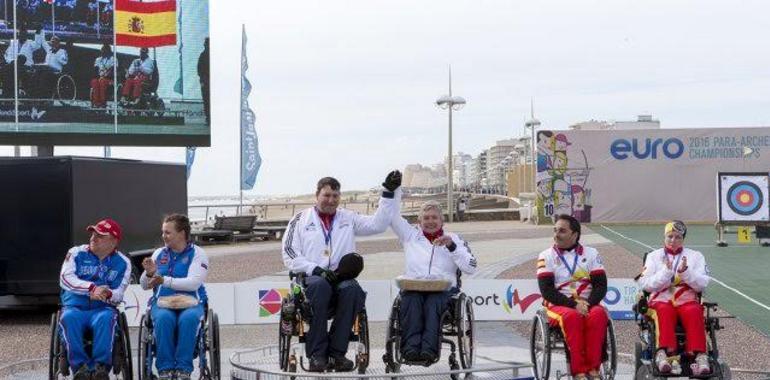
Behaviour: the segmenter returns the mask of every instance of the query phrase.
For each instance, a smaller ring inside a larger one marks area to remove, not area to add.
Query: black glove
[[[357,278],[363,269],[364,265],[362,256],[354,252],[352,252],[342,257],[339,263],[338,268],[336,271],[337,277],[340,281],[343,281]]]
[[[402,175],[400,171],[394,170],[387,175],[385,180],[382,184],[388,191],[392,192],[396,190],[397,188],[401,186],[402,179]]]
[[[321,269],[323,268],[317,266],[313,271],[312,274],[324,278],[329,284],[334,285],[338,282],[338,278],[336,273],[333,271],[326,269]]]

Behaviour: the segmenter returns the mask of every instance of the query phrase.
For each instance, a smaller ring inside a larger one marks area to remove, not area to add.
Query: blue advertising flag
[[[258,146],[258,140],[255,128],[255,113],[249,108],[248,97],[251,91],[251,85],[246,76],[246,72],[248,68],[246,49],[247,38],[244,24],[242,33],[241,82],[242,87],[241,92],[241,190],[249,190],[253,188],[255,183],[257,174],[261,165],[261,159]]]
[[[195,157],[196,147],[187,147],[186,150],[186,178],[188,179],[190,178],[192,166],[194,162]]]

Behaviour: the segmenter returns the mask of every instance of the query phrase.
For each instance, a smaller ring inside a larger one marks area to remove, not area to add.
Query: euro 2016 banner
[[[721,173],[717,175],[719,198],[719,222],[768,222],[770,218],[770,208],[768,204],[768,188],[769,182],[767,173]]]
[[[536,181],[537,205],[540,218],[544,223],[559,214],[569,214],[583,222],[660,222],[675,219],[687,221],[714,222],[718,216],[717,187],[714,180],[719,172],[732,173],[745,173],[760,172],[766,175],[770,166],[770,128],[699,128],[695,129],[600,130],[538,131],[536,139],[538,155]],[[767,207],[767,186],[750,181],[734,187],[732,208],[729,212],[739,220],[751,220],[762,211],[763,207],[751,212],[761,199]]]

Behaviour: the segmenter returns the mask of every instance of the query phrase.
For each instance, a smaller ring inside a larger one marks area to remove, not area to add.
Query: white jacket
[[[588,246],[578,245],[575,249],[568,251],[559,251],[554,245],[539,254],[537,264],[537,273],[538,279],[545,276],[553,276],[557,291],[568,297],[577,297],[588,300],[592,291],[591,276],[602,274],[606,275],[601,258],[597,250]]]
[[[437,275],[452,282],[453,286],[456,286],[456,272],[459,268],[463,272],[469,274],[475,273],[477,269],[477,260],[472,254],[467,242],[454,233],[444,233],[451,237],[456,246],[455,250],[451,253],[446,246],[434,246],[424,235],[419,227],[410,225],[405,219],[396,215],[390,225],[399,238],[405,253],[405,277],[412,278],[425,278],[428,274]]]
[[[671,302],[676,306],[689,302],[698,300],[697,295],[705,289],[710,279],[707,266],[702,253],[685,247],[679,255],[670,255],[662,248],[651,252],[647,256],[643,272],[638,281],[641,287],[650,294],[649,302]],[[683,257],[687,258],[687,269],[679,274],[677,270],[683,267],[682,262]],[[667,261],[672,263],[672,269],[668,269],[666,263]]]
[[[304,272],[310,276],[316,266],[326,269],[336,270],[341,258],[351,252],[356,252],[355,237],[381,233],[386,230],[394,214],[398,214],[400,210],[400,204],[394,199],[380,198],[378,208],[373,216],[365,216],[353,211],[345,209],[337,209],[332,225],[331,234],[331,254],[327,256],[324,252],[327,248],[322,223],[314,206],[298,213],[290,220],[282,242],[282,255],[285,266],[292,272]]]

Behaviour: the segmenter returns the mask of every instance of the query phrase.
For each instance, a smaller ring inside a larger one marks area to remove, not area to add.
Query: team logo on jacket
[[[282,299],[288,294],[288,289],[285,288],[279,289],[271,289],[259,290],[259,303],[260,307],[259,314],[259,318],[269,317],[279,312],[281,308]]]
[[[525,313],[528,308],[536,301],[542,297],[539,293],[533,293],[528,295],[523,298],[520,298],[518,290],[509,285],[507,289],[506,294],[505,302],[501,303],[504,309],[507,313],[512,313],[514,306],[518,305],[521,313]]]

